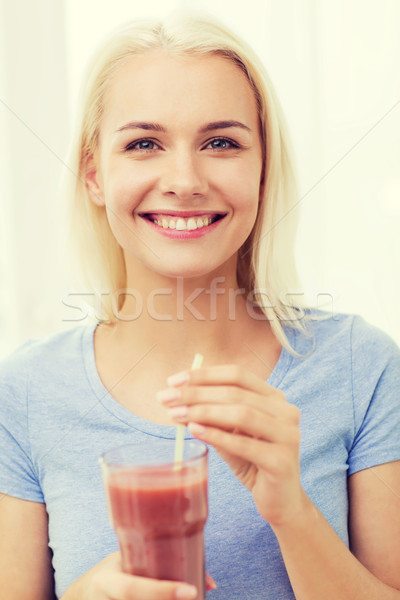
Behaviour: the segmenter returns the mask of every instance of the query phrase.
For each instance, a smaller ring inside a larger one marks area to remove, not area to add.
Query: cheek
[[[106,205],[115,211],[121,214],[131,213],[141,201],[148,187],[148,183],[139,173],[135,173],[128,169],[120,169],[118,170],[113,170],[111,175],[106,180],[104,189]]]
[[[258,209],[260,193],[260,173],[255,169],[253,165],[244,166],[231,172],[227,185],[227,189],[232,201],[235,211],[239,211],[245,215],[247,219],[255,219]]]
[[[114,168],[109,171],[104,179],[104,192],[106,213],[108,222],[114,236],[121,247],[125,248],[132,243],[132,214],[139,204],[145,192],[143,186],[143,182],[128,170],[119,168]]]
[[[251,177],[247,170],[247,176],[243,173],[236,178],[232,183],[231,187],[234,200],[233,205],[234,213],[238,219],[238,228],[240,229],[241,243],[245,241],[251,233],[255,224],[257,218],[259,206],[260,192],[259,173],[253,172]]]

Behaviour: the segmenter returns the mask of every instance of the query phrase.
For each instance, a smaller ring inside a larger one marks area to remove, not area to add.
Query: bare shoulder
[[[354,473],[349,479],[349,522],[350,546],[353,553],[370,571],[382,581],[396,589],[400,589],[400,572],[398,566],[400,562],[400,461],[394,461]]]
[[[53,572],[51,562],[51,552],[48,546],[48,518],[45,504],[28,501],[0,494],[0,594],[3,598],[1,591],[7,590],[7,600],[55,600]]]

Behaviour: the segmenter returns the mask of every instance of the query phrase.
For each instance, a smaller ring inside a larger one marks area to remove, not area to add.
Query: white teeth
[[[193,230],[197,229],[197,223],[195,219],[193,218],[189,218],[186,226],[187,230]]]
[[[183,218],[179,218],[176,223],[176,230],[180,230],[180,231],[188,229],[187,228],[186,222]]]
[[[198,216],[186,218],[178,217],[171,217],[160,215],[160,218],[154,218],[154,223],[158,226],[164,229],[175,229],[178,231],[193,231],[200,228],[206,227],[212,223],[214,217],[208,216]]]

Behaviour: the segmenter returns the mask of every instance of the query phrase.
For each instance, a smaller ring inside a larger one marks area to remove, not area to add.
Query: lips
[[[189,231],[193,231],[207,227],[224,217],[227,213],[206,213],[200,212],[192,213],[189,212],[183,213],[157,212],[153,213],[144,213],[140,214],[141,217],[150,221],[159,227],[165,230]]]

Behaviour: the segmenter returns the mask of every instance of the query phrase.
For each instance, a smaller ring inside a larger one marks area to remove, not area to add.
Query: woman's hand
[[[238,478],[251,492],[260,514],[273,526],[287,522],[306,506],[307,498],[300,484],[299,449],[300,439],[299,425],[300,413],[297,407],[288,403],[282,392],[268,385],[250,371],[234,365],[227,365],[203,368],[180,373],[167,379],[171,387],[158,393],[157,397],[167,408],[171,416],[177,423],[188,424],[191,433],[197,438],[213,446],[227,463]]]
[[[120,551],[107,557],[73,583],[60,600],[184,600],[191,600],[197,598],[196,588],[182,582],[162,581],[122,573]],[[217,586],[211,577],[207,576],[207,589],[213,589]]]

